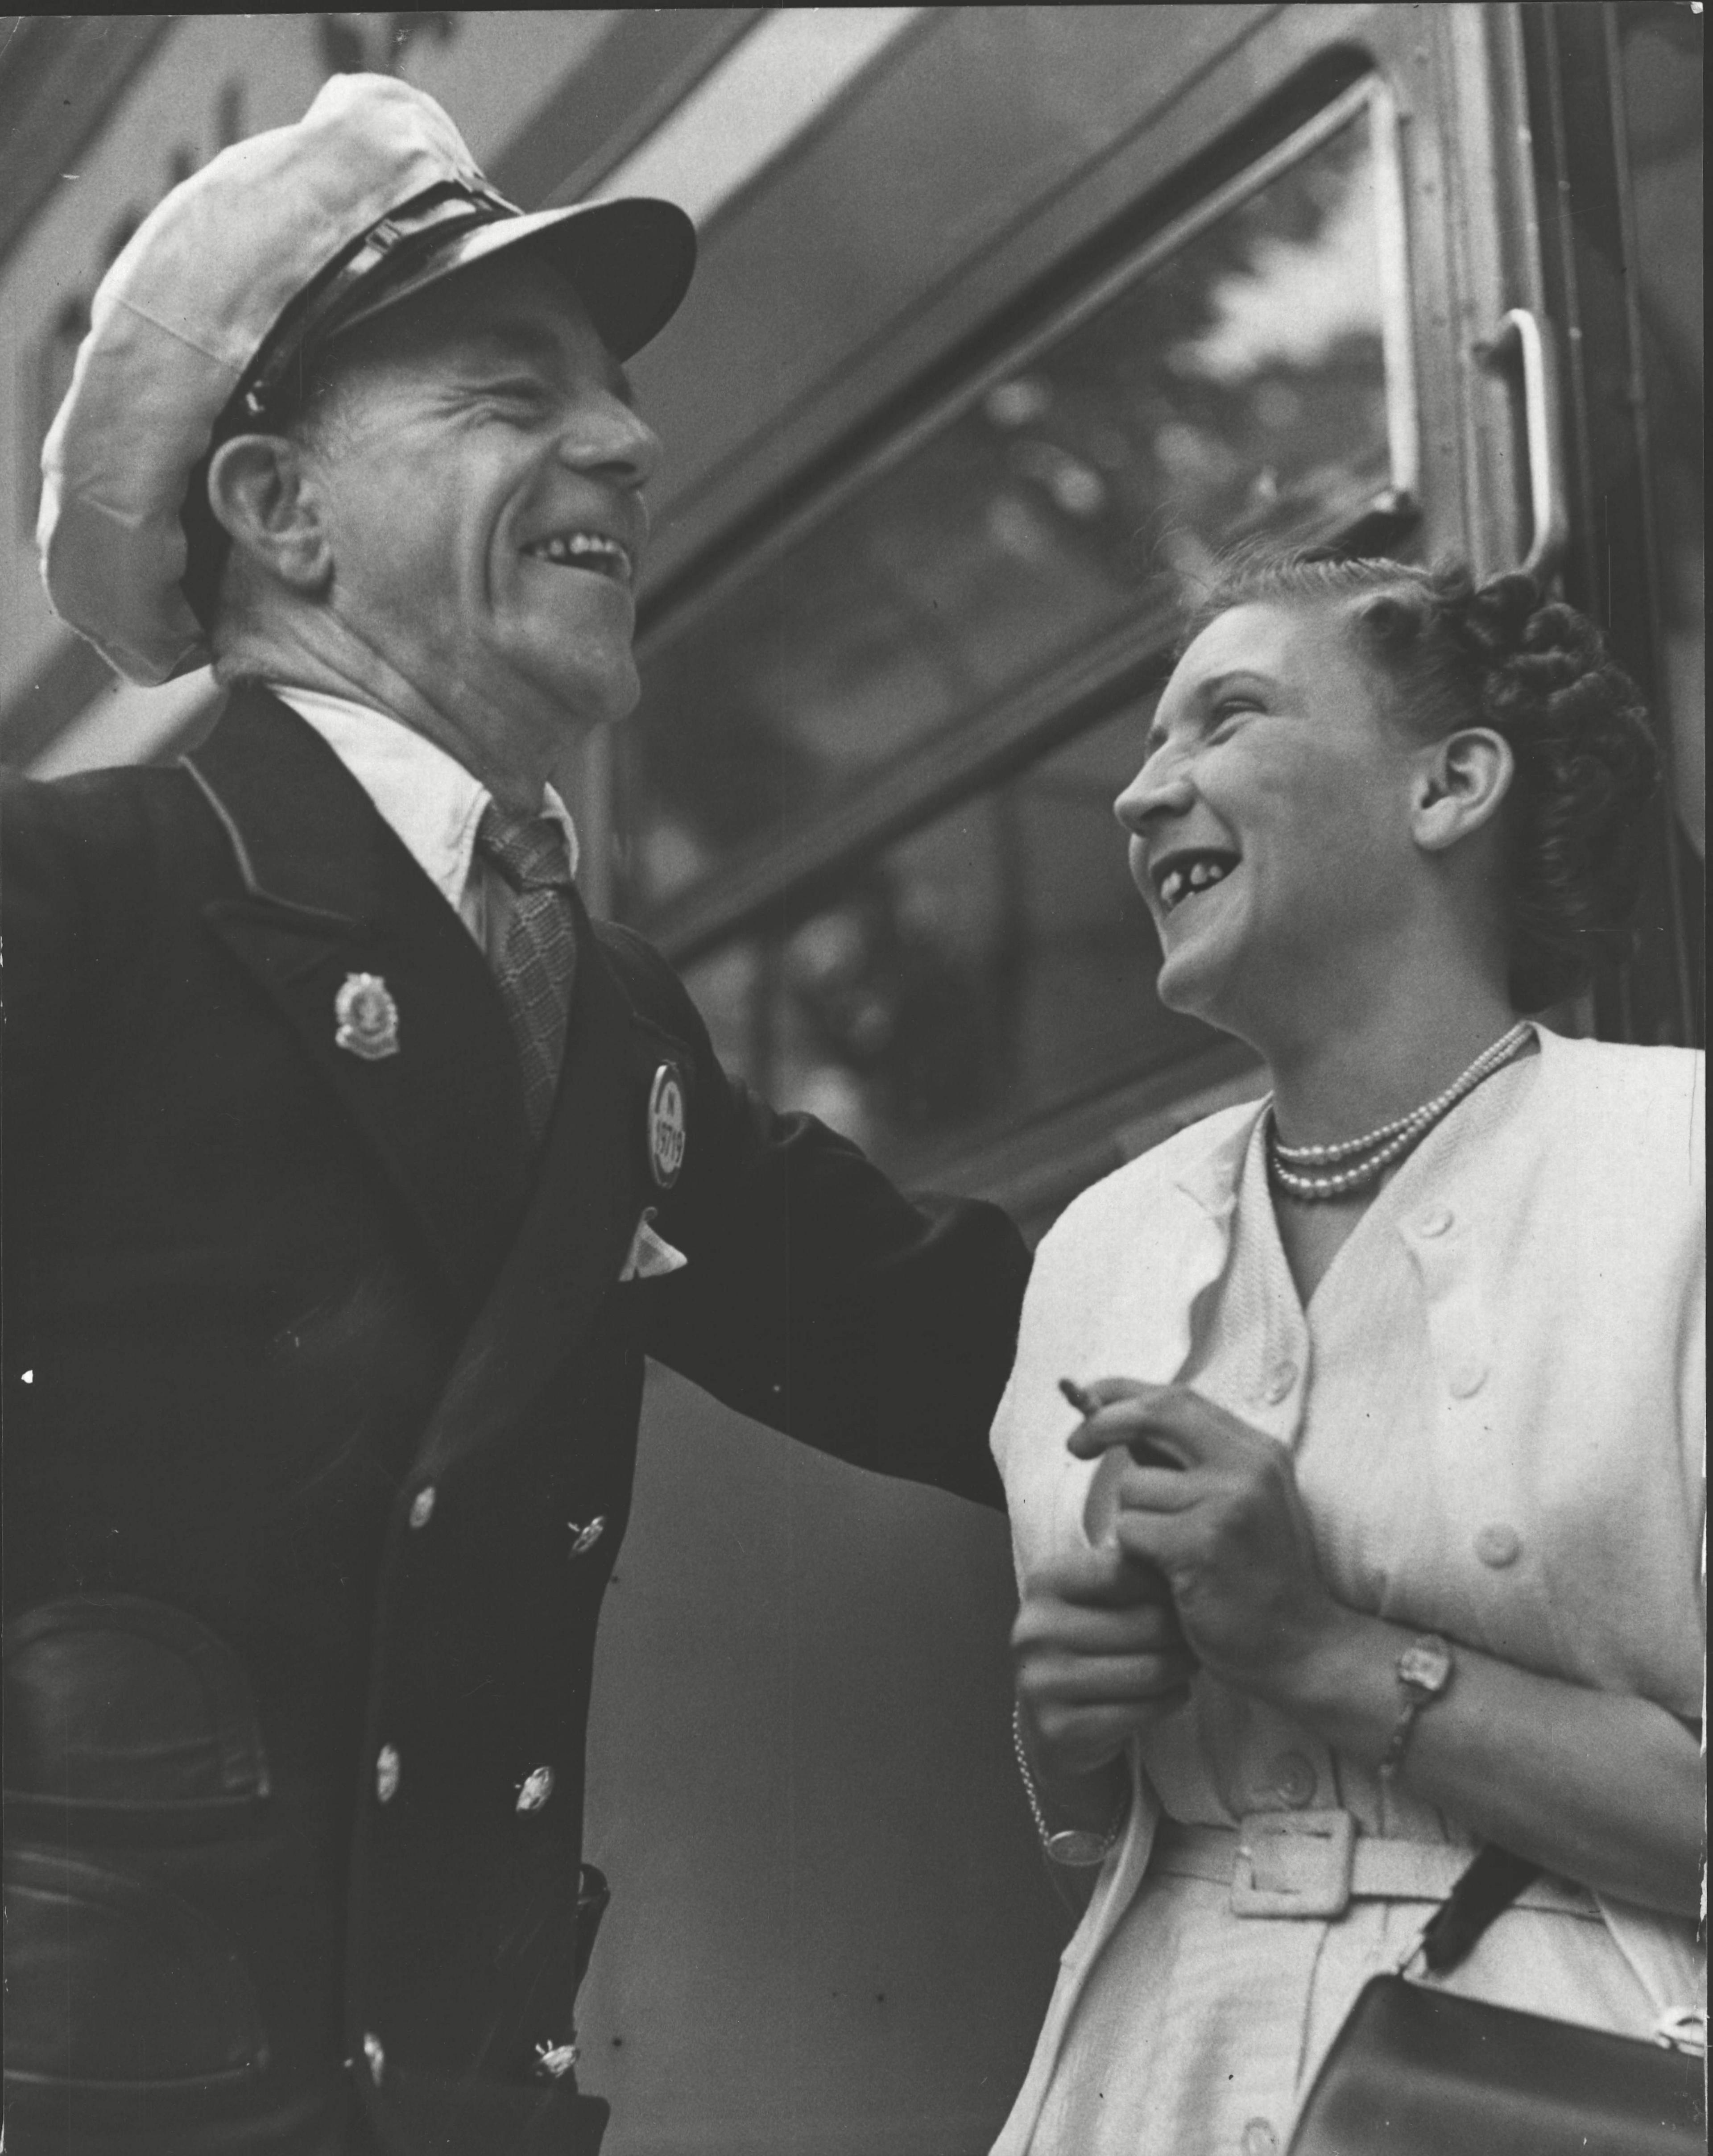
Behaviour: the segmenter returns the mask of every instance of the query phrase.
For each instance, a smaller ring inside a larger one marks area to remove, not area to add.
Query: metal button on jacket
[[[377,2087],[382,2082],[385,2063],[385,2052],[380,2039],[373,2032],[367,2032],[362,2039],[362,2046],[372,2081]]]
[[[1505,1522],[1492,1522],[1482,1527],[1475,1537],[1475,1553],[1483,1563],[1495,1569],[1505,1568],[1514,1562],[1521,1553],[1521,1541],[1517,1531]]]
[[[1276,2131],[1269,2121],[1259,2117],[1251,2118],[1244,2127],[1240,2143],[1242,2156],[1277,2156],[1280,2146]]]
[[[519,1813],[538,1811],[546,1804],[553,1789],[555,1778],[553,1768],[544,1765],[533,1769],[527,1774],[520,1786],[515,1808]]]
[[[389,1744],[382,1747],[377,1755],[376,1765],[376,1784],[377,1799],[383,1804],[390,1801],[398,1789],[401,1773],[401,1758],[397,1748]]]
[[[1449,1388],[1454,1396],[1460,1399],[1470,1397],[1481,1388],[1487,1373],[1485,1363],[1473,1357],[1460,1358],[1454,1363],[1449,1373]]]
[[[1418,1232],[1423,1236],[1436,1237],[1446,1232],[1453,1224],[1454,1216],[1449,1209],[1443,1207],[1435,1207],[1420,1216],[1416,1224]]]
[[[427,1525],[433,1514],[437,1496],[435,1487],[430,1484],[418,1491],[412,1502],[408,1516],[410,1527],[418,1530]]]

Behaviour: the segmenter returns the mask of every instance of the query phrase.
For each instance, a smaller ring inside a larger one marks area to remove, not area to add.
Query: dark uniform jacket
[[[469,2156],[594,2148],[606,2112],[565,2069],[597,1881],[580,1865],[584,1743],[597,1620],[630,1502],[644,1356],[661,1358],[737,1409],[853,1462],[998,1504],[986,1432],[1008,1367],[1027,1260],[1014,1229],[992,1208],[908,1204],[854,1149],[808,1118],[772,1115],[721,1072],[691,1002],[664,963],[627,931],[582,921],[561,1096],[538,1155],[527,1139],[515,1055],[495,981],[472,937],[328,747],[262,689],[240,689],[208,742],[182,765],[8,786],[3,833],[7,1156],[5,1505],[8,2148],[152,2152],[331,2150],[346,2130],[387,2148]],[[665,1065],[686,1100],[682,1172],[664,1189],[650,1165],[649,1102]],[[341,1043],[336,1000],[353,973],[384,982],[397,1020],[360,1044]],[[621,1279],[645,1210],[688,1264],[667,1276]]]

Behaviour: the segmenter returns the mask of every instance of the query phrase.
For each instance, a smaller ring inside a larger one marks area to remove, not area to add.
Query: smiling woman
[[[1220,614],[1193,643],[1161,700],[1143,766],[1118,808],[1131,836],[1131,871],[1153,907],[1165,956],[1157,989],[1167,1006],[1192,1012],[1261,1048],[1283,1023],[1318,1033],[1326,1023],[1328,993],[1342,994],[1355,966],[1393,975],[1413,904],[1408,875],[1418,858],[1406,819],[1392,807],[1413,745],[1402,732],[1376,722],[1360,660],[1338,620],[1244,603]]]
[[[1109,1872],[1067,1959],[1033,2070],[996,2156],[1197,2156],[1280,2147],[1301,2096],[1362,1984],[1392,1965],[1484,1840],[1544,1871],[1446,1979],[1473,1996],[1639,2037],[1702,1994],[1695,1932],[1699,1840],[1701,1195],[1682,1135],[1699,1130],[1700,1055],[1565,1040],[1522,1017],[1572,990],[1626,938],[1657,760],[1638,694],[1588,622],[1516,574],[1477,586],[1465,572],[1309,556],[1254,562],[1216,582],[1159,701],[1140,772],[1116,804],[1162,947],[1159,999],[1249,1042],[1269,1065],[1269,1099],[1211,1116],[1085,1194],[1043,1242],[995,1443],[1008,1484],[1023,1602],[1015,1635],[1021,1743],[1050,1829],[1090,1836]],[[1069,1428],[1059,1383],[1069,1371],[1085,1386]]]

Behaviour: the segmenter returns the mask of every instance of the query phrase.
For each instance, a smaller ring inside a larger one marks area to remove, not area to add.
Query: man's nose
[[[586,405],[567,424],[561,436],[561,454],[566,462],[581,472],[603,475],[634,490],[645,486],[657,472],[664,452],[661,440],[640,414],[618,397],[606,393],[594,407]]]
[[[1114,803],[1114,813],[1121,825],[1134,836],[1146,836],[1151,826],[1162,818],[1185,814],[1192,803],[1193,789],[1184,762],[1162,749],[1150,757]]]

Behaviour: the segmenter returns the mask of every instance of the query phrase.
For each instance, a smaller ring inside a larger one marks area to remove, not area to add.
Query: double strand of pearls
[[[1277,1182],[1290,1196],[1311,1202],[1337,1199],[1367,1186],[1410,1150],[1471,1091],[1517,1053],[1531,1034],[1529,1022],[1522,1019],[1481,1054],[1449,1087],[1428,1101],[1360,1138],[1321,1146],[1287,1147],[1280,1138],[1271,1108],[1268,1111],[1267,1144],[1269,1166]],[[1304,1173],[1310,1166],[1347,1161],[1353,1164],[1330,1173]]]

